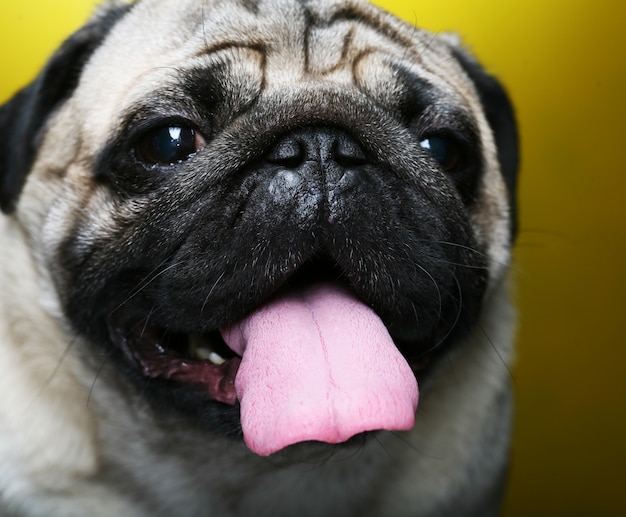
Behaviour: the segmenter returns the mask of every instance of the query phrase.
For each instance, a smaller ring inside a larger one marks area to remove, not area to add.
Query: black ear
[[[77,85],[83,68],[93,53],[100,45],[112,28],[132,6],[126,5],[112,8],[98,15],[94,19],[68,39],[52,57],[35,81],[19,92],[9,101],[0,107],[0,207],[4,213],[8,213],[15,209],[19,195],[35,158],[39,139],[49,117],[72,93]]]
[[[486,116],[494,135],[498,157],[506,185],[508,189],[512,214],[512,234],[514,238],[517,231],[517,181],[519,165],[519,138],[514,109],[507,93],[497,79],[490,75],[471,57],[455,48],[454,55],[466,73],[475,85],[485,112]]]

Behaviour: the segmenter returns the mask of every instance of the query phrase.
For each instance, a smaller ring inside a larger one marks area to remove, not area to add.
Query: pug
[[[498,514],[507,470],[512,415],[510,377],[515,319],[507,279],[516,226],[515,190],[518,152],[514,113],[505,91],[451,35],[427,33],[361,0],[140,0],[134,3],[109,1],[55,53],[38,77],[0,109],[0,369],[0,505],[3,515],[52,516],[482,516]]]

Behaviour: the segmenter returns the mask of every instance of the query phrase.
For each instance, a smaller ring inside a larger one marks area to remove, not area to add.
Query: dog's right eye
[[[156,128],[147,132],[137,143],[135,147],[135,152],[138,159],[143,162],[149,165],[158,165],[165,166],[180,163],[188,159],[207,144],[203,137],[198,131],[191,127],[171,125]]]

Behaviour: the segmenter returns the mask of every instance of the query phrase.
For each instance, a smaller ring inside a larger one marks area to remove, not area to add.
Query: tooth
[[[216,365],[222,365],[226,360],[221,356],[217,353],[205,347],[199,347],[195,349],[194,354],[197,359],[203,360],[207,360]]]
[[[226,362],[226,361],[223,357],[218,354],[214,352],[210,352],[209,355],[208,360],[212,363],[216,365],[220,365]]]
[[[216,365],[222,365],[226,360],[221,356],[215,352],[207,348],[203,347],[198,347],[200,348],[195,349],[194,354],[198,360],[207,360]]]
[[[210,349],[207,348],[202,346],[197,346],[193,351],[194,356],[198,359],[201,360],[210,360],[213,353]]]
[[[192,334],[190,337],[190,351],[196,359],[209,361],[216,365],[220,365],[226,362],[224,358],[210,348],[210,343],[200,335]]]

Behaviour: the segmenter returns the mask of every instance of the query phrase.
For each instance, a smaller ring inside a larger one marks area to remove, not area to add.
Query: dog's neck
[[[77,475],[88,475],[97,469],[97,458],[94,427],[85,400],[80,400],[84,391],[77,388],[77,374],[82,368],[68,351],[72,345],[58,320],[50,314],[51,300],[43,300],[41,286],[46,280],[31,273],[38,270],[22,229],[13,216],[1,216],[0,222],[0,284],[4,292],[0,300],[0,343],[20,343],[20,347],[0,346],[0,391],[8,395],[0,398],[0,411],[4,419],[0,428],[9,430],[6,437],[0,432],[0,449],[4,458],[13,458],[13,466],[28,466],[30,472],[23,474],[37,480],[39,474],[50,483],[49,471],[52,467],[56,473],[54,483],[62,486],[65,481],[70,482]],[[14,411],[15,401],[21,401],[21,411]],[[50,448],[50,436],[55,436],[55,446]],[[63,405],[58,405],[57,400],[74,401]],[[19,482],[20,472],[15,472],[15,481]],[[50,285],[45,289],[53,296]],[[6,404],[11,408],[1,407]]]

